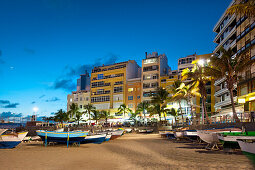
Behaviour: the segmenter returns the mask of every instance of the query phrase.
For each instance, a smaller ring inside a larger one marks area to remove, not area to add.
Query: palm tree
[[[76,116],[76,111],[77,113],[79,109],[77,104],[73,103],[70,105],[70,111],[69,109],[68,113],[70,116],[71,119],[75,114]]]
[[[136,126],[137,123],[137,119],[136,118],[138,114],[139,116],[140,112],[138,110],[135,112],[131,112],[131,114],[130,119],[134,121]]]
[[[194,66],[191,71],[188,68],[183,70],[182,75],[182,80],[192,79],[190,80],[186,83],[190,85],[193,87],[198,87],[199,89],[199,93],[201,94],[202,102],[202,113],[205,113],[206,117],[207,123],[210,123],[209,118],[207,113],[206,104],[206,99],[207,95],[206,88],[206,83],[211,80],[205,73],[204,67],[202,64],[202,66],[197,63],[193,63],[194,65]],[[202,115],[202,121],[204,124],[204,118]]]
[[[234,14],[242,16],[246,16],[251,18],[255,17],[255,0],[242,0],[239,2],[234,4],[229,8],[227,10],[227,14],[231,14],[232,15]]]
[[[54,117],[54,121],[56,122],[60,122],[63,128],[63,122],[69,121],[69,114],[64,111],[61,109],[56,113],[55,113]]]
[[[119,106],[118,110],[118,114],[123,114],[125,118],[125,114],[129,112],[132,112],[132,110],[128,108],[125,104],[123,104]]]
[[[92,110],[93,114],[92,113],[92,118],[91,119],[96,121],[96,125],[97,123],[100,118],[100,112],[97,110]]]
[[[151,101],[152,103],[156,103],[161,104],[161,105],[165,103],[166,99],[168,98],[168,94],[169,94],[167,90],[161,87],[158,87],[155,92],[152,96],[152,100]]]
[[[113,118],[114,118],[114,117],[110,115],[110,110],[106,111],[107,110],[102,110],[101,113],[100,118],[104,118],[105,120],[106,126],[107,124],[107,120]]]
[[[199,93],[199,89],[196,87],[189,85],[181,85],[179,88],[179,92],[178,90],[177,95],[178,93],[186,99],[188,104],[190,105],[191,112],[192,118],[193,116],[193,103],[192,98],[197,96],[200,97],[201,97],[201,94]],[[197,122],[199,122],[200,114],[200,113],[196,115]]]
[[[150,108],[149,106],[148,110],[150,114],[150,116],[155,115],[155,114],[159,116],[160,121],[161,123],[161,109],[160,104],[152,104],[154,105],[150,105]]]
[[[175,122],[176,127],[177,125],[177,121],[176,117],[178,116],[178,112],[173,108],[171,108],[171,110],[167,113],[169,114],[173,116],[174,116]]]
[[[84,113],[82,112],[77,111],[74,118],[75,121],[78,122],[78,125],[79,127],[79,123],[82,119],[83,121],[82,117]]]
[[[91,112],[93,112],[96,108],[91,104],[86,104],[88,105],[84,105],[85,112],[89,115],[89,121],[91,116]]]
[[[148,101],[144,101],[140,103],[139,103],[137,107],[137,112],[140,112],[138,113],[142,112],[144,117],[144,121],[146,125],[147,124],[146,117],[145,113],[146,114],[145,110],[146,111],[147,111],[149,107],[149,102]]]
[[[219,79],[225,77],[226,79],[227,89],[229,90],[232,108],[233,114],[233,116],[236,122],[240,122],[240,121],[236,113],[235,106],[233,90],[234,90],[234,85],[237,83],[238,75],[243,72],[252,65],[255,61],[255,60],[251,60],[249,55],[237,55],[235,58],[231,57],[235,54],[231,49],[225,50],[222,46],[221,49],[222,55],[220,58],[216,55],[211,56],[211,66],[209,66],[205,67],[206,73],[206,74],[211,76],[216,79]]]
[[[169,97],[168,97],[166,101],[169,102],[177,102],[179,105],[180,113],[182,117],[182,123],[184,124],[183,112],[182,111],[181,101],[185,99],[185,96],[183,95],[184,94],[179,92],[182,86],[184,86],[186,85],[179,80],[175,80],[177,81],[173,81],[175,82],[170,86],[168,88],[169,93],[173,95]]]

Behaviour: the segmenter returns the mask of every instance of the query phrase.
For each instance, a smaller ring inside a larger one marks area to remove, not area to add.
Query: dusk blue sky
[[[169,66],[173,69],[177,69],[177,59],[194,53],[203,54],[212,52],[215,46],[213,42],[214,37],[213,28],[216,23],[232,0],[108,0],[0,0],[0,16],[1,20],[0,30],[0,113],[7,112],[21,113],[25,116],[33,113],[32,107],[38,107],[40,116],[47,115],[60,109],[66,110],[66,103],[67,94],[74,90],[74,84],[80,73],[85,72],[85,68],[105,63],[119,62],[127,60],[136,60],[140,66],[146,52],[153,52],[164,53],[168,56]]]

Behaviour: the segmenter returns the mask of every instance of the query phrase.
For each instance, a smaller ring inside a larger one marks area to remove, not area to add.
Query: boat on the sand
[[[79,131],[73,132],[75,131],[65,132],[48,131],[42,130],[37,130],[36,132],[38,136],[42,139],[42,141],[46,142],[50,142],[65,143],[68,141],[70,143],[79,143],[84,140],[84,139],[88,134],[89,131]]]
[[[107,134],[111,134],[111,136],[110,140],[113,140],[121,136],[122,135],[123,135],[124,130],[119,130],[121,129],[113,131],[112,131]]]
[[[255,141],[255,131],[249,131],[245,132],[227,132],[217,133],[217,136],[219,140],[223,145],[224,148],[240,148],[238,143],[237,141],[238,139],[242,139],[243,140],[248,139],[252,140],[253,138]]]
[[[85,139],[81,141],[81,144],[89,143],[100,144],[105,141],[105,139],[107,135],[108,134],[98,134],[94,135],[89,135],[84,138]]]
[[[253,139],[237,139],[237,141],[243,153],[251,160],[255,167],[255,140]]]
[[[28,132],[17,132],[19,133],[15,133],[5,134],[0,136],[0,149],[8,149],[16,147],[19,143],[21,143],[23,139],[24,139]]]

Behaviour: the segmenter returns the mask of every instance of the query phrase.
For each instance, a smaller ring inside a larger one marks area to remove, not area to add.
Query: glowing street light
[[[37,112],[39,110],[38,107],[34,107],[33,110],[35,112]]]
[[[204,60],[198,60],[198,64],[201,66],[203,66],[205,62]]]

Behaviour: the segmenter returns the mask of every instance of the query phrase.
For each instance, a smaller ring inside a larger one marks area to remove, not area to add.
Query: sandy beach
[[[16,149],[4,149],[0,150],[0,161],[1,169],[5,170],[22,169],[32,169],[36,170],[49,169],[59,170],[68,169],[149,169],[247,169],[253,169],[253,167],[249,160],[242,154],[227,154],[220,151],[206,151],[203,145],[194,144],[189,142],[185,142],[173,141],[161,138],[158,134],[150,134],[146,135],[140,134],[127,134],[115,140],[100,144],[84,144],[79,147],[74,146],[67,148],[63,145],[59,145],[44,147],[41,142],[22,143]]]

